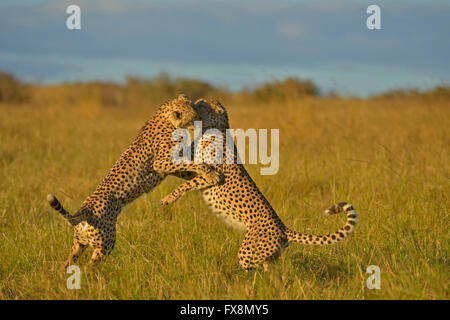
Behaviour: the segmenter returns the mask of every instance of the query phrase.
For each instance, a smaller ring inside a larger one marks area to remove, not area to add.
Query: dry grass
[[[343,224],[343,217],[324,217],[318,213],[336,201],[350,201],[360,213],[360,222],[354,234],[344,242],[331,247],[311,247],[292,245],[267,273],[244,274],[239,267],[236,254],[244,235],[225,226],[212,215],[197,192],[192,192],[169,208],[161,208],[158,201],[180,182],[175,178],[170,178],[154,191],[125,208],[118,222],[118,241],[112,255],[97,269],[84,268],[89,255],[82,257],[82,290],[68,290],[62,266],[71,246],[72,232],[64,220],[47,205],[44,195],[53,191],[72,213],[98,184],[115,160],[133,139],[141,126],[154,110],[135,106],[111,108],[88,102],[72,105],[60,102],[46,105],[0,106],[0,299],[349,299],[449,299],[448,276],[450,165],[450,104],[448,100],[402,99],[380,99],[366,100],[311,97],[282,104],[246,105],[236,102],[227,104],[233,128],[280,128],[280,170],[276,176],[260,176],[258,166],[247,165],[249,172],[286,224],[301,232],[328,233]],[[381,290],[367,290],[365,269],[373,263],[381,268]]]

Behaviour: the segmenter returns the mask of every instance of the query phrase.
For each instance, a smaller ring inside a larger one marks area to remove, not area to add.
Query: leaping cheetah
[[[353,232],[357,222],[357,213],[351,204],[343,202],[334,205],[325,211],[326,214],[346,213],[347,222],[336,232],[325,235],[310,235],[297,232],[285,226],[272,207],[251,178],[242,164],[237,164],[236,160],[238,155],[236,147],[234,146],[234,163],[212,164],[215,170],[223,174],[224,182],[220,184],[202,190],[203,198],[216,214],[232,224],[241,227],[247,231],[239,251],[239,263],[245,271],[262,265],[266,268],[266,262],[277,258],[291,241],[305,244],[326,245],[333,244],[346,238]],[[229,128],[228,116],[224,107],[217,101],[209,102],[205,100],[196,101],[195,107],[203,122],[203,129],[216,128],[222,133],[222,137],[208,136],[203,135],[202,149],[196,152],[201,152],[216,139],[223,139],[217,142],[223,144],[223,159],[226,159],[226,153],[225,130]],[[162,200],[162,204],[172,203],[188,191],[196,187],[191,180],[181,185]],[[203,155],[203,160],[208,163],[214,155]]]
[[[66,266],[75,262],[89,245],[94,249],[91,259],[92,264],[98,262],[112,251],[116,238],[116,221],[123,207],[154,188],[169,174],[180,174],[187,171],[193,172],[202,178],[202,184],[197,184],[198,189],[219,183],[220,177],[209,165],[201,164],[188,164],[182,163],[176,164],[172,161],[171,156],[173,142],[171,140],[172,133],[175,129],[190,127],[198,117],[191,101],[183,95],[179,97],[162,105],[157,111],[155,115],[148,120],[140,131],[137,137],[123,153],[97,188],[83,203],[78,211],[73,215],[67,212],[54,195],[50,194],[46,198],[54,209],[60,212],[65,219],[74,227],[74,242]]]

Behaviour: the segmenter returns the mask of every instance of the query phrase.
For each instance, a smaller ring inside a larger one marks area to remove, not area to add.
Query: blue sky
[[[450,82],[450,3],[439,0],[432,1],[402,0],[393,1],[319,0],[229,0],[225,1],[205,0],[168,0],[162,1],[142,0],[61,0],[57,1],[35,0],[1,0],[0,5],[0,69],[12,72],[23,79],[48,83],[78,80],[104,80],[123,81],[127,74],[149,77],[165,70],[173,75],[200,78],[235,90],[270,80],[293,76],[312,79],[325,91],[336,89],[339,93],[365,96],[393,88],[406,87],[429,88],[436,85]],[[82,30],[68,30],[65,23],[67,16],[65,10],[70,3],[81,6]],[[382,30],[367,30],[366,25],[366,7],[371,4],[380,5]]]

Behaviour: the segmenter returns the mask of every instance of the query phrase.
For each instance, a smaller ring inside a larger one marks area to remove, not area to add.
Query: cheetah
[[[293,242],[314,245],[328,245],[336,243],[348,237],[353,231],[357,222],[357,213],[351,204],[343,202],[336,204],[325,210],[324,214],[336,214],[341,212],[346,214],[346,224],[336,232],[325,235],[312,235],[300,233],[286,227],[270,204],[249,175],[243,165],[236,162],[238,155],[236,145],[234,151],[229,153],[234,157],[234,161],[224,161],[220,163],[213,164],[214,169],[223,175],[224,182],[201,190],[204,199],[214,212],[227,223],[247,231],[238,253],[240,266],[246,271],[263,266],[267,271],[268,262],[277,259],[286,247]],[[228,116],[224,107],[217,101],[200,100],[196,102],[195,107],[203,122],[204,131],[210,128],[219,129],[222,137],[215,136],[206,137],[204,132],[201,147],[195,152],[202,157],[204,162],[210,161],[214,154],[206,155],[202,152],[215,138],[219,144],[223,144],[223,159],[226,159],[227,148],[224,137],[229,126]],[[161,205],[167,205],[175,201],[189,190],[196,188],[191,179],[185,182],[172,192],[161,200]]]
[[[122,208],[142,195],[151,191],[168,175],[189,171],[202,178],[203,184],[199,188],[216,184],[220,179],[219,174],[206,164],[189,164],[183,163],[175,164],[171,157],[171,150],[173,143],[171,137],[174,130],[178,128],[189,128],[198,117],[192,103],[185,95],[180,95],[177,99],[164,103],[157,111],[142,127],[137,137],[123,153],[97,188],[82,204],[79,210],[73,216],[66,210],[52,193],[47,196],[47,200],[52,208],[58,211],[74,227],[74,241],[69,257],[66,262],[66,267],[77,261],[77,260],[89,245],[93,248],[90,264],[95,264],[100,261],[112,251],[116,240],[116,223]]]

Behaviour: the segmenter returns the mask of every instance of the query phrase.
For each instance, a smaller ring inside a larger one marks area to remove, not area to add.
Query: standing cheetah
[[[219,183],[220,176],[210,166],[203,164],[176,164],[172,161],[171,154],[173,143],[171,139],[172,133],[175,129],[190,127],[198,117],[193,107],[193,103],[183,95],[178,98],[164,104],[159,108],[154,116],[147,121],[132,144],[126,149],[91,196],[85,200],[78,211],[73,215],[67,212],[53,194],[47,195],[47,199],[53,209],[60,212],[65,219],[74,227],[74,242],[66,266],[76,261],[87,247],[91,246],[94,250],[91,259],[91,265],[97,262],[110,253],[114,246],[116,238],[116,222],[119,214],[124,206],[130,203],[143,194],[149,192],[159,184],[167,175],[190,171],[202,177],[203,185],[198,188]]]
[[[239,263],[245,271],[261,266],[267,267],[266,262],[276,259],[291,242],[297,242],[305,244],[327,245],[336,243],[348,237],[353,230],[357,222],[357,213],[350,204],[342,202],[334,205],[323,213],[328,214],[336,214],[342,212],[346,214],[347,220],[344,226],[337,231],[326,235],[310,235],[297,232],[286,227],[277,215],[275,211],[248,174],[243,165],[236,162],[238,155],[236,146],[234,146],[234,160],[232,164],[225,160],[223,164],[213,164],[214,169],[224,175],[223,183],[202,190],[203,198],[216,214],[231,224],[247,231],[239,251]],[[197,102],[195,107],[203,122],[203,129],[216,128],[222,133],[221,137],[215,136],[207,137],[203,134],[202,147],[195,152],[202,152],[215,139],[223,140],[217,142],[223,144],[223,159],[226,159],[226,143],[224,138],[229,127],[227,112],[218,101],[208,102],[204,99]],[[162,204],[172,203],[188,191],[196,187],[191,179],[181,185],[162,200]],[[208,155],[203,154],[203,161],[209,164],[214,154]]]

